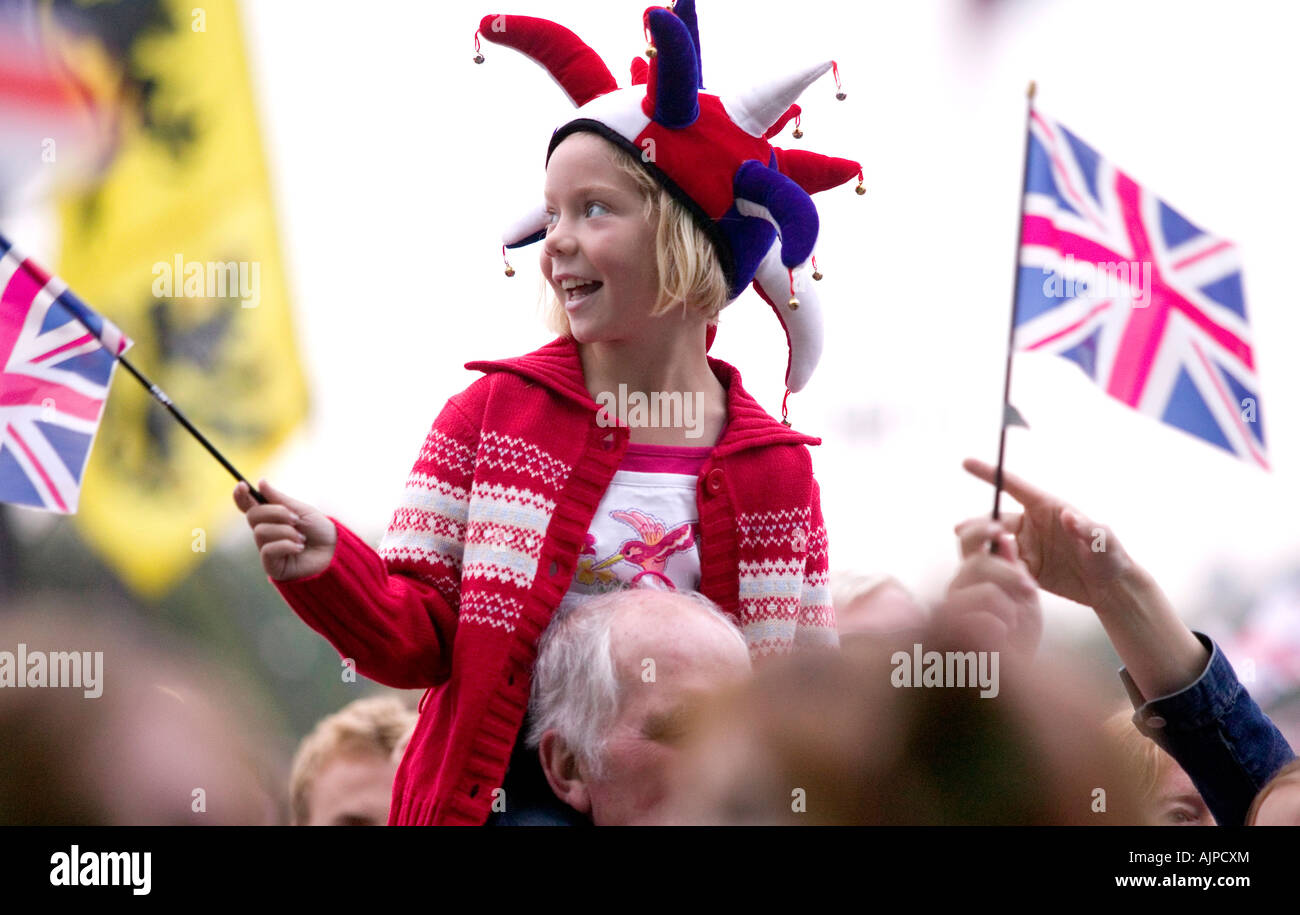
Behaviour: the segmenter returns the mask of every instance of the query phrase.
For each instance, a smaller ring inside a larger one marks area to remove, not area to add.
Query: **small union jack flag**
[[[0,501],[64,513],[76,512],[82,478],[118,359],[132,342],[110,322],[93,312],[72,294],[65,284],[16,251],[4,237],[0,235]]]
[[[1231,242],[1205,232],[1123,173],[1062,126],[1034,111],[1031,115],[1022,210],[1022,241],[1015,320],[1015,346],[1020,350],[1056,353],[1075,362],[1112,397],[1262,467],[1268,468],[1256,373],[1237,250]]]

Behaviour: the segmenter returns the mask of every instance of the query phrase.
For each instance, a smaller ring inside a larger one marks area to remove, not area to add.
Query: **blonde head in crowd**
[[[1105,721],[1104,729],[1124,758],[1133,776],[1133,785],[1140,797],[1145,825],[1214,825],[1213,818],[1191,781],[1175,760],[1154,742],[1139,731],[1133,721],[1133,709],[1126,705]]]
[[[339,711],[322,719],[302,741],[293,760],[290,779],[290,794],[292,821],[294,825],[307,825],[312,819],[312,793],[319,775],[336,759],[348,756],[380,759],[394,767],[400,762],[398,753],[408,740],[418,715],[395,697],[373,697],[355,700]]]
[[[1246,818],[1245,825],[1279,825],[1300,826],[1300,759],[1296,759],[1281,768],[1260,791],[1253,801]]]

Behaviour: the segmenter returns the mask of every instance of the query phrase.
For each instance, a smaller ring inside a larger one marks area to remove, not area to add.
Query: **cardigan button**
[[[707,492],[712,495],[717,495],[723,490],[724,474],[722,468],[714,468],[705,476],[705,487]]]
[[[1152,715],[1146,719],[1146,724],[1152,728],[1157,729],[1165,727],[1167,723],[1163,717],[1156,715]]]

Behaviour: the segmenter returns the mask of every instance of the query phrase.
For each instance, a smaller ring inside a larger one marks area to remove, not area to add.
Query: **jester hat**
[[[788,392],[800,391],[809,380],[822,351],[823,333],[819,302],[810,287],[795,295],[795,272],[810,261],[818,233],[818,214],[809,195],[841,184],[858,175],[858,194],[864,193],[861,166],[856,161],[772,146],[768,141],[794,117],[798,139],[800,107],[793,103],[807,86],[832,69],[839,85],[838,65],[832,60],[818,63],[738,94],[719,96],[704,91],[694,0],[679,0],[673,8],[650,7],[643,13],[643,26],[650,34],[649,62],[639,57],[632,61],[630,87],[620,88],[603,60],[572,31],[546,19],[493,13],[482,18],[474,41],[479,52],[479,37],[514,48],[543,67],[577,107],[577,115],[553,130],[546,161],[561,141],[578,130],[595,133],[630,153],[694,218],[713,243],[728,284],[728,305],[751,284],[776,314],[786,332],[789,352],[785,381]],[[517,248],[544,239],[549,218],[540,204],[509,226],[503,238],[505,248]]]

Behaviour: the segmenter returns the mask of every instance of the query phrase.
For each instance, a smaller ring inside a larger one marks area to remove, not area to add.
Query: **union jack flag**
[[[1062,126],[1032,110],[1022,209],[1022,242],[1015,319],[1015,346],[1020,350],[1055,353],[1076,362],[1108,394],[1134,408],[1267,469],[1263,426],[1239,258],[1233,243],[1202,230],[1106,160]]]
[[[0,501],[65,513],[76,512],[82,476],[92,447],[117,360],[132,343],[117,327],[85,306],[65,285],[18,252],[0,235]]]

